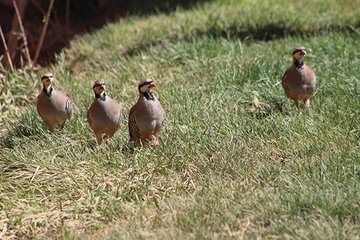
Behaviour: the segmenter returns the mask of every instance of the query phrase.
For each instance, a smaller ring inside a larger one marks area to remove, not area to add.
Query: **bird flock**
[[[165,117],[165,112],[159,101],[151,90],[156,86],[152,79],[146,79],[139,82],[138,87],[139,97],[136,103],[130,110],[128,120],[128,125],[130,141],[138,144],[146,142],[153,146],[160,145],[156,135],[161,129],[163,125]],[[120,103],[107,95],[105,91],[106,86],[104,81],[96,80],[93,85],[93,89],[95,97],[88,109],[87,114],[87,120],[90,127],[94,133],[96,138],[97,144],[100,145],[115,134],[119,127],[122,116]],[[52,73],[45,73],[41,79],[43,87],[37,98],[37,111],[41,118],[48,128],[50,132],[54,133],[55,126],[59,124],[61,129],[64,128],[66,121],[71,118],[72,112],[72,101],[68,94],[63,90],[56,90],[52,85],[54,78]],[[286,96],[294,101],[296,107],[299,108],[298,101],[303,101],[303,109],[310,107],[310,98],[314,93],[316,85],[316,77],[312,69],[304,63],[303,57],[308,54],[305,48],[301,46],[294,49],[292,53],[293,59],[293,64],[284,74],[282,80],[282,85]]]

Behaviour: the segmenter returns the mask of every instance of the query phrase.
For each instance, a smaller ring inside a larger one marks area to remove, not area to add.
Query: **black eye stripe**
[[[153,81],[149,82],[145,82],[139,85],[139,88],[143,87],[143,86],[151,84]]]
[[[97,84],[93,85],[93,88],[98,87],[106,85],[104,83],[102,84]]]
[[[296,53],[305,51],[305,49],[297,49],[295,50],[294,50],[292,54],[295,54]]]

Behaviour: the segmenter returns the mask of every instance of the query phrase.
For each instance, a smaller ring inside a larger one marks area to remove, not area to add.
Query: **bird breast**
[[[104,125],[113,124],[117,125],[119,123],[121,115],[121,108],[119,103],[112,99],[108,97],[107,97],[105,101],[98,99],[94,100],[94,101],[91,107],[94,110],[90,112],[91,121],[97,125]]]
[[[147,100],[143,98],[140,98],[138,102],[138,106],[137,106],[139,110],[136,114],[136,120],[138,124],[141,129],[146,129],[156,127],[160,127],[164,121],[165,113],[159,101],[155,98],[154,100]]]
[[[295,88],[300,88],[304,90],[314,90],[315,88],[316,82],[316,78],[314,73],[310,68],[305,65],[303,67],[299,69],[295,67],[288,73],[289,75],[287,76],[290,81],[288,81],[288,83],[289,87],[293,86]]]
[[[39,111],[45,114],[55,115],[59,115],[60,116],[65,114],[66,115],[67,114],[66,109],[66,103],[69,97],[65,96],[64,96],[60,93],[59,93],[54,90],[51,95],[50,97],[46,96],[44,92],[41,92],[38,98],[38,107]]]

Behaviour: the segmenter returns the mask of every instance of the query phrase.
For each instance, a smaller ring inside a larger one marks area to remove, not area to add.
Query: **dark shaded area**
[[[239,102],[239,103],[244,109],[247,116],[255,121],[258,120],[260,121],[273,116],[277,114],[281,114],[288,115],[291,110],[297,110],[293,104],[287,101],[287,99],[283,97],[273,96],[261,96],[262,100],[260,101],[257,99],[247,100]]]
[[[249,117],[259,120],[262,120],[272,116],[277,113],[288,114],[290,109],[287,108],[289,107],[286,103],[286,99],[284,98],[270,97],[270,98],[263,102],[257,106],[252,103],[247,105],[245,105],[246,112]]]
[[[36,128],[31,126],[31,124],[30,124],[33,120],[34,115],[27,114],[18,122],[13,124],[9,130],[0,140],[0,148],[4,149],[5,148],[12,149],[17,145],[16,142],[17,139],[25,138],[29,138],[32,137],[36,139],[40,138],[43,133],[41,129],[42,129],[41,126],[37,127]]]
[[[194,5],[201,4],[210,0],[75,0],[63,0],[59,1],[55,1],[44,43],[39,58],[39,65],[46,65],[55,61],[55,53],[58,53],[69,44],[69,40],[75,35],[94,30],[99,28],[108,22],[113,21],[120,17],[124,18],[131,15],[148,15],[160,12],[165,13],[169,13],[180,7],[186,9],[193,7]],[[41,31],[44,18],[49,4],[49,0],[28,0],[26,6],[25,15],[22,20],[28,41],[28,45],[31,57],[34,56]],[[10,33],[12,21],[15,13],[11,0],[0,0],[0,24],[4,32],[6,39]],[[18,53],[15,59],[15,63],[18,67],[21,62],[21,43],[19,43]],[[2,43],[0,45],[0,56],[4,54],[4,47]]]
[[[301,30],[289,27],[284,23],[281,22],[277,23],[272,23],[251,27],[243,27],[235,25],[229,27],[225,29],[215,26],[204,30],[200,29],[188,35],[178,35],[176,34],[171,36],[166,39],[156,39],[149,41],[136,44],[124,50],[121,54],[123,57],[135,55],[157,45],[164,45],[166,41],[174,42],[179,41],[190,41],[195,38],[207,37],[232,39],[233,38],[241,39],[243,41],[247,40],[256,41],[271,41],[287,37],[295,36],[299,37],[314,36],[327,32],[346,32],[351,34],[353,33],[357,34],[356,28],[360,28],[360,21],[354,26],[347,26],[335,25],[325,26],[319,29],[305,30]]]

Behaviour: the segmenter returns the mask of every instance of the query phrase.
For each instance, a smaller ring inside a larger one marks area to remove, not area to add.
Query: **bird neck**
[[[46,96],[51,97],[53,90],[52,84],[51,86],[50,84],[47,88],[44,84],[43,86],[43,91]]]
[[[148,92],[140,92],[140,94],[148,100],[155,100],[155,98],[153,94],[154,93]]]
[[[95,91],[95,98],[97,99],[101,99],[99,100],[105,101],[106,97],[106,93],[104,92],[100,93],[102,94],[97,94]]]
[[[302,68],[304,64],[304,62],[301,58],[300,60],[294,58],[294,64],[296,68]]]

